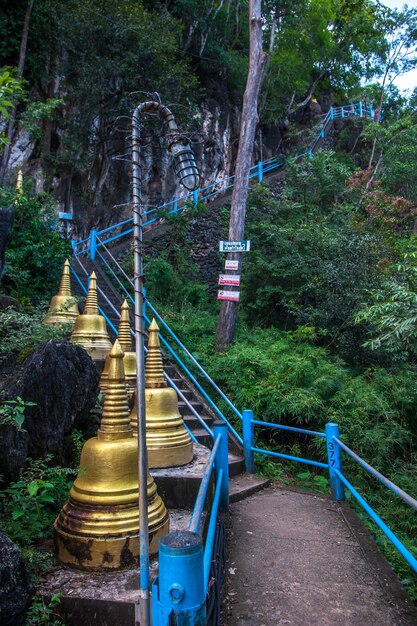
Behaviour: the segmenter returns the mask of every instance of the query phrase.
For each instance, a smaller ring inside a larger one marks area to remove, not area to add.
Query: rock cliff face
[[[13,143],[7,179],[8,184],[13,184],[18,170],[22,168],[24,176],[29,176],[34,180],[37,191],[51,191],[57,200],[57,210],[73,214],[74,220],[68,227],[73,238],[82,238],[94,227],[103,228],[131,216],[130,200],[131,196],[131,153],[129,132],[109,130],[108,137],[101,144],[94,140],[93,127],[91,140],[79,155],[78,162],[88,161],[88,167],[78,165],[76,159],[73,165],[59,168],[59,175],[53,174],[48,160],[41,156],[39,145],[30,139],[26,130],[19,131]],[[197,129],[189,135],[201,174],[201,188],[217,180],[230,176],[233,172],[238,146],[240,115],[240,106],[224,102],[219,95],[219,99],[210,98],[201,104],[199,111],[190,125]],[[151,118],[145,121],[142,133],[143,180],[142,199],[145,205],[156,206],[186,194],[176,179],[165,141],[156,137],[164,129]],[[261,158],[265,159],[279,152],[282,137],[277,127],[271,125],[258,132],[253,158],[254,163]],[[56,126],[53,133],[57,157],[62,150],[63,130]],[[149,129],[155,126],[157,130],[152,134]],[[100,125],[100,120],[94,120],[94,125]]]
[[[40,458],[52,453],[58,462],[64,462],[64,439],[75,425],[83,427],[95,402],[98,393],[99,377],[94,364],[83,348],[66,342],[50,340],[37,348],[24,362],[20,367],[15,367],[11,375],[0,383],[0,395],[5,400],[13,400],[19,396],[35,404],[26,408],[23,431],[19,431],[12,425],[0,425],[0,446],[2,453],[0,460],[0,473],[7,482],[18,478],[20,469],[25,466],[27,457]]]

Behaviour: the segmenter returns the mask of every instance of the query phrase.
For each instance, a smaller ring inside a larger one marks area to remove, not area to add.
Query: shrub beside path
[[[417,625],[417,609],[409,599],[368,533],[348,504],[334,502],[326,496],[290,490],[275,484],[263,491],[239,503],[232,504],[228,542],[228,581],[222,624],[233,626],[275,626],[279,625],[308,626],[406,626]]]

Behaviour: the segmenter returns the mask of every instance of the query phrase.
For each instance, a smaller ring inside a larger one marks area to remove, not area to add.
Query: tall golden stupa
[[[79,314],[78,305],[71,292],[70,275],[70,264],[67,258],[65,261],[58,294],[52,297],[48,313],[42,323],[56,324],[61,323],[69,323],[74,325],[75,321]]]
[[[146,413],[146,437],[149,468],[160,468],[185,465],[193,460],[193,444],[178,408],[178,399],[175,390],[168,386],[164,376],[162,356],[159,337],[159,329],[154,319],[149,328],[148,351],[146,359],[146,373],[145,377],[146,385],[145,393]],[[133,431],[137,434],[137,410],[136,400],[130,416]]]
[[[54,524],[55,531],[54,535],[56,556],[62,563],[76,568],[88,570],[116,570],[136,566],[139,553],[138,462],[138,446],[129,422],[129,413],[123,363],[123,352],[117,339],[110,353],[111,361],[101,423],[96,437],[90,439],[84,444],[81,455],[79,474],[71,490],[69,499],[61,511]],[[169,518],[164,504],[158,494],[155,484],[148,471],[147,485],[150,549],[151,554],[158,552],[158,540],[169,531]]]
[[[127,301],[125,299],[121,306],[121,313],[118,331],[118,340],[124,353],[124,362],[125,378],[128,392],[129,402],[132,401],[134,392],[136,387],[136,354],[133,348],[133,343],[130,329],[129,308]],[[104,395],[106,389],[110,364],[110,355],[108,354],[106,358],[104,368],[100,380],[100,388]]]
[[[111,348],[111,344],[106,326],[106,322],[103,316],[99,314],[98,309],[97,287],[96,274],[93,272],[90,277],[89,287],[84,309],[84,313],[77,317],[70,339],[71,342],[83,347],[94,361],[103,361]]]

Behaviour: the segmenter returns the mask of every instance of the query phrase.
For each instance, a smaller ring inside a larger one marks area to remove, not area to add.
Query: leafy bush
[[[58,289],[64,260],[72,254],[69,241],[63,238],[56,227],[56,212],[54,208],[52,198],[46,194],[36,194],[26,188],[22,194],[8,190],[0,187],[0,206],[8,206],[14,202],[15,210],[12,239],[6,251],[6,260],[5,271],[2,281],[2,289],[23,303],[38,300],[49,299]],[[44,280],[47,275],[49,280]]]
[[[41,343],[50,339],[58,339],[68,334],[70,330],[70,326],[66,324],[55,325],[49,324],[41,324],[46,312],[46,307],[40,306],[31,308],[31,312],[16,311],[14,308],[0,310],[0,362],[6,357],[12,354],[16,355],[18,360],[22,360]]]

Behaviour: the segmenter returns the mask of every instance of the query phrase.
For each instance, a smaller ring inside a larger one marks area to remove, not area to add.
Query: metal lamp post
[[[199,173],[193,152],[180,134],[172,112],[159,102],[146,101],[135,108],[132,118],[132,189],[133,193],[134,257],[135,338],[137,371],[137,390],[138,456],[139,493],[139,505],[140,527],[139,531],[140,553],[140,563],[139,618],[141,626],[150,626],[150,589],[147,490],[147,477],[148,465],[146,441],[145,385],[144,333],[145,329],[143,310],[144,299],[143,292],[143,209],[141,198],[140,130],[141,114],[147,112],[158,112],[168,124],[168,147],[173,157],[175,171],[182,185],[191,191],[197,189],[199,184]]]

